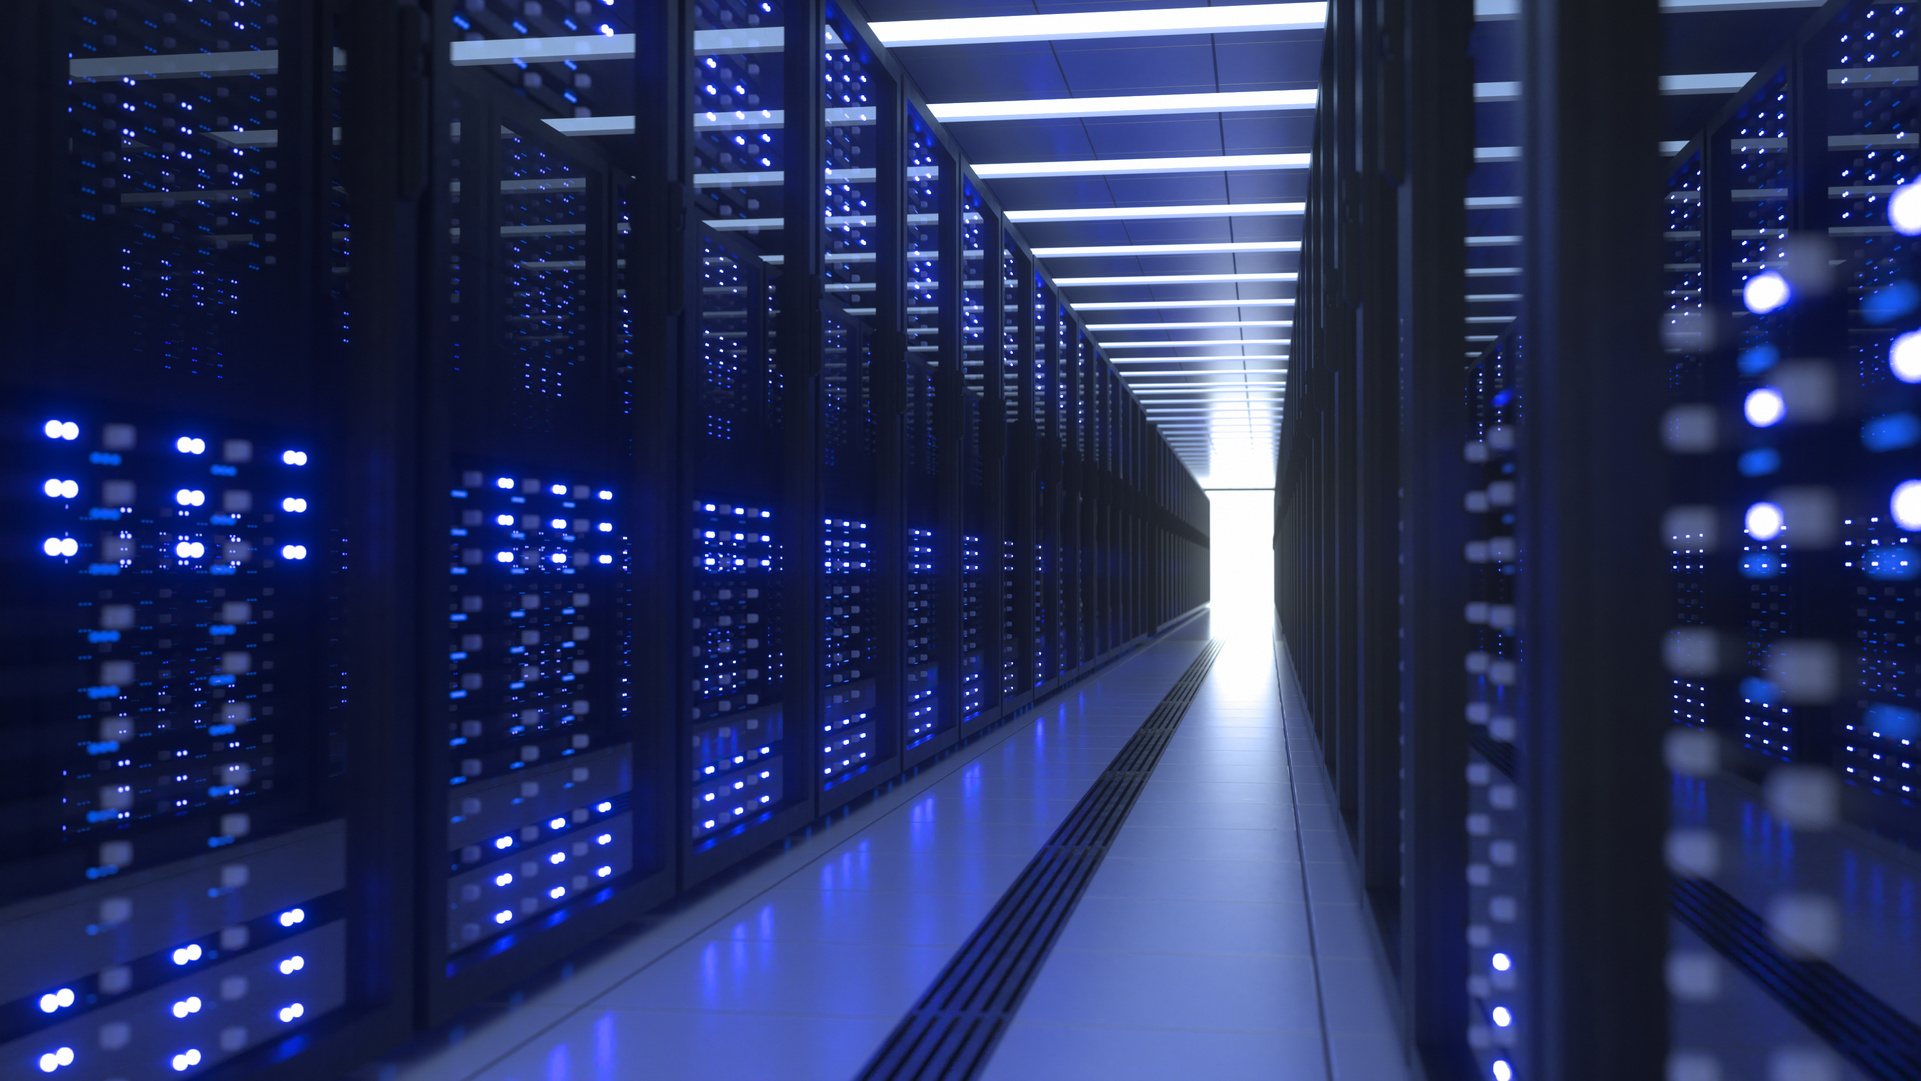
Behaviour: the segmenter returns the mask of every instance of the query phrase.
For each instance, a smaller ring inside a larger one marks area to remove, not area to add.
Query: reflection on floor
[[[362,1072],[377,1081],[848,1081],[1211,636],[1209,616],[1201,616],[705,898],[408,1058]],[[1258,621],[1225,626],[1225,648],[993,1059],[987,1075],[997,1081],[1206,1077],[1392,1081],[1405,1077],[1378,946],[1363,914],[1324,775],[1303,719],[1282,719],[1267,629]]]

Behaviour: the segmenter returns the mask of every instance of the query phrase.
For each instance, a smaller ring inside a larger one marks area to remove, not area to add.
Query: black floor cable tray
[[[1211,640],[993,908],[860,1074],[861,1081],[958,1081],[979,1076],[1140,794],[1221,648],[1218,640]]]

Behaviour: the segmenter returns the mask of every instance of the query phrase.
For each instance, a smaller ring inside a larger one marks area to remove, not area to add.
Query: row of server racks
[[[1522,2],[1498,22],[1468,3],[1332,4],[1295,353],[1276,497],[1277,600],[1301,705],[1312,717],[1401,993],[1407,1036],[1432,1078],[1888,1079],[1921,1077],[1921,777],[1921,638],[1915,634],[1921,507],[1921,184],[1915,7],[1906,3],[1837,0],[1776,16],[1766,61],[1686,139],[1661,146],[1661,38],[1676,25],[1652,3]],[[1468,86],[1475,80],[1519,80],[1511,96]]]
[[[0,555],[6,578],[0,767],[0,1075],[121,1081],[180,1076],[328,1077],[506,988],[856,800],[1130,648],[1206,601],[1207,515],[1203,496],[853,10],[812,2],[575,0],[31,0],[10,10],[3,68],[16,151],[6,172]]]

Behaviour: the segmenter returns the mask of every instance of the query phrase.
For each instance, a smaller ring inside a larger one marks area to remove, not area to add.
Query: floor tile
[[[1199,900],[1131,895],[1090,895],[1083,897],[1056,945],[1056,950],[1113,951],[1283,957],[1312,955],[1305,903]]]
[[[1020,1010],[1021,1021],[1044,1023],[1312,1032],[1320,1031],[1319,1009],[1311,960],[1303,956],[1290,958],[1056,950],[1050,957]]]
[[[1180,1078],[1205,1078],[1209,1081],[1327,1081],[1319,1032],[1242,1032],[1214,1030],[1046,1025],[1020,1021],[1007,1033],[983,1081],[1168,1081]]]

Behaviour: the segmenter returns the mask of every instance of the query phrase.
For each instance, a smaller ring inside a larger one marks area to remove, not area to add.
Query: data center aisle
[[[512,1002],[456,1035],[449,1045],[404,1062],[374,1066],[355,1076],[384,1081],[697,1081],[849,1080],[1199,652],[1210,634],[1203,615],[1093,676],[696,903],[576,967],[564,980]]]
[[[1276,689],[1273,645],[1264,612],[1246,620],[1229,611],[1213,621],[1223,649],[984,1076],[991,1081],[1121,1081],[1190,1077],[1341,1081],[1399,1081],[1407,1076],[1380,952],[1362,911],[1349,850],[1339,833],[1333,796],[1305,718],[1284,714]]]

